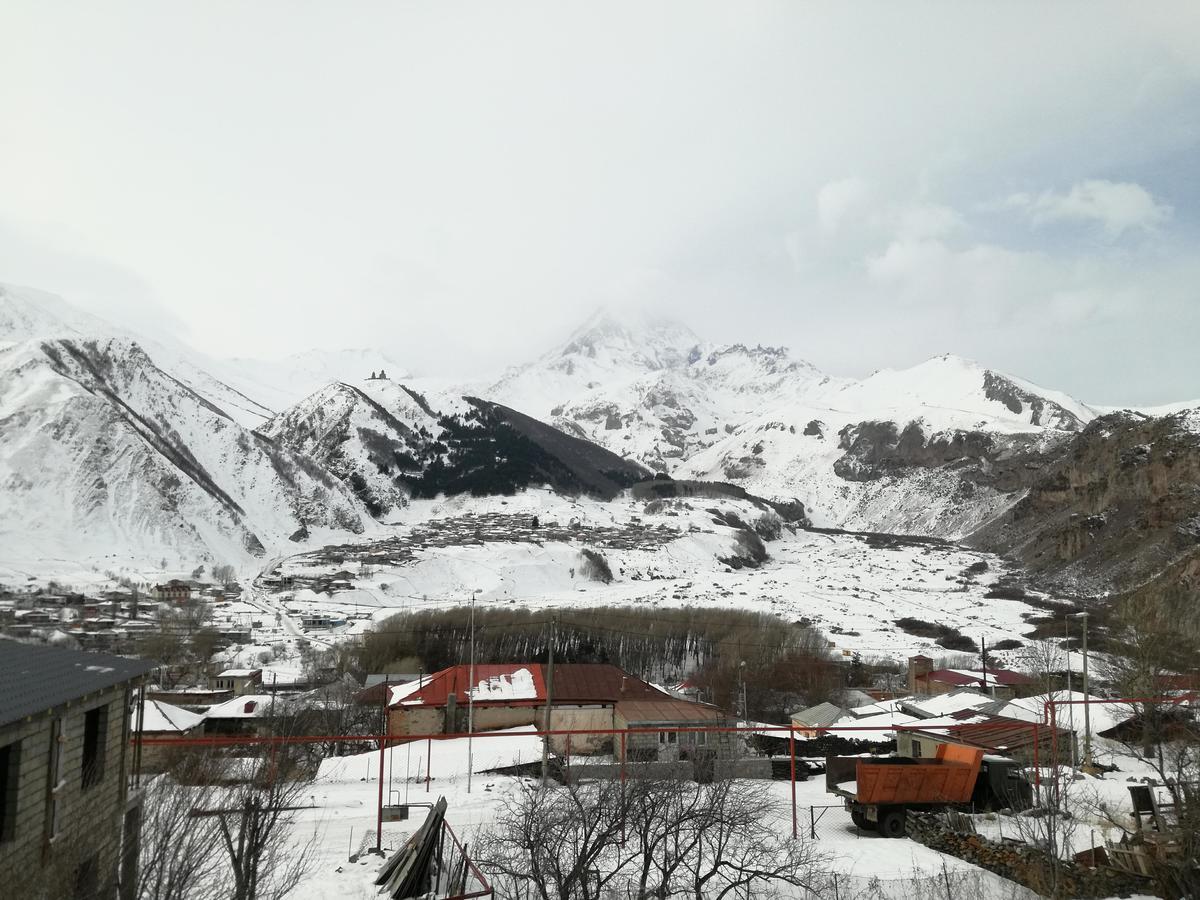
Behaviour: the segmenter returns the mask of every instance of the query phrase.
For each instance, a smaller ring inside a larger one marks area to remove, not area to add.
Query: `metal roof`
[[[622,700],[615,705],[615,711],[628,723],[652,723],[711,722],[727,720],[734,721],[735,717],[715,707],[677,699],[663,699],[659,700]]]
[[[83,652],[54,646],[25,644],[9,640],[0,640],[0,727],[49,710],[99,691],[137,679],[156,668],[152,662],[98,653]]]
[[[645,682],[609,664],[559,664],[554,667],[553,699],[555,704],[586,703],[612,703],[627,699],[668,699],[667,695]],[[467,705],[470,670],[469,665],[457,665],[428,676],[420,686],[408,684],[391,691],[392,706],[444,706],[452,693],[458,705]],[[518,670],[528,670],[532,676],[532,696],[482,698],[477,694],[474,701],[475,705],[534,705],[545,702],[547,665],[532,664],[475,664],[474,681],[477,686],[493,679],[511,678]]]
[[[1007,717],[982,714],[973,710],[965,710],[939,720],[925,720],[907,730],[940,740],[951,740],[993,751],[1015,750],[1049,742],[1053,739],[1052,730],[1049,726],[1031,727],[1031,723]],[[1059,728],[1059,739],[1066,739],[1070,735],[1065,729]],[[933,722],[945,727],[930,728]],[[958,720],[958,724],[950,724],[950,720]]]
[[[791,714],[792,723],[809,726],[826,726],[831,725],[844,715],[845,711],[837,705],[830,702],[824,702],[798,711]]]

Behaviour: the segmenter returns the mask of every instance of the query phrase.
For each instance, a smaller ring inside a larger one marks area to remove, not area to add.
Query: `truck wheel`
[[[855,810],[851,812],[851,817],[853,822],[859,829],[866,830],[875,830],[876,824],[868,820],[863,812]]]
[[[905,815],[904,810],[900,808],[881,812],[878,824],[878,831],[883,837],[890,838],[904,837],[906,830]]]

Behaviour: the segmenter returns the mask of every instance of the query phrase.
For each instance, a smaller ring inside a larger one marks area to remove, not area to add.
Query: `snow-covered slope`
[[[792,360],[784,348],[706,344],[682,324],[648,318],[620,319],[602,310],[577,331],[565,345],[530,364],[513,370],[485,389],[482,395],[551,422],[565,431],[596,442],[657,471],[668,471],[766,407],[842,385],[805,362]]]
[[[423,399],[388,379],[368,379],[355,384],[335,381],[264,424],[262,434],[313,457],[349,486],[375,516],[382,516],[406,501],[409,492],[397,475],[420,476],[420,459],[433,435],[441,432],[432,408],[422,406]]]
[[[119,339],[137,343],[154,358],[157,364],[209,401],[217,405],[242,424],[253,428],[272,414],[272,410],[257,399],[231,386],[217,374],[225,367],[221,363],[178,342],[152,339],[133,333],[74,307],[58,296],[30,288],[0,284],[0,348],[24,341],[64,337],[80,340]]]
[[[980,427],[995,430],[1025,431],[1032,427],[1076,432],[1097,415],[1096,411],[1063,393],[1045,389],[1024,380],[986,368],[972,361],[952,355],[941,355],[904,370],[879,370],[864,380],[849,384],[826,396],[826,403],[830,408],[856,413],[860,418],[903,422],[913,419],[917,413],[934,429]]]
[[[777,348],[707,345],[684,326],[658,321],[627,321],[602,313],[592,319],[561,348],[491,384],[484,395],[527,411],[550,416],[555,425],[659,470],[681,477],[732,481],[767,497],[800,499],[818,522],[835,526],[953,536],[964,535],[1015,501],[1022,486],[1013,461],[1048,452],[1095,417],[1096,411],[1072,398],[955,356],[941,356],[904,370],[882,370],[860,381],[831,377]]]
[[[625,487],[650,476],[646,469],[590,442],[568,434],[510,408],[474,397],[436,395],[436,408],[425,395],[387,379],[370,379],[354,384],[339,382],[326,387],[266,423],[261,431],[272,439],[312,456],[350,487],[376,517],[384,516],[412,496],[511,493],[519,488],[547,485],[561,491],[611,497]]]
[[[365,517],[361,506],[340,484],[311,460],[246,430],[210,401],[156,365],[139,344],[120,338],[67,337],[16,343],[0,351],[0,488],[5,512],[0,517],[0,541],[8,559],[53,556],[75,558],[119,552],[150,559],[238,562],[284,545],[291,534],[306,526],[362,533]]]
[[[277,412],[291,407],[317,391],[334,382],[356,383],[380,372],[391,378],[402,378],[407,374],[401,365],[376,349],[319,350],[312,349],[275,360],[236,358],[215,361],[213,367],[223,380]]]
[[[1018,499],[1040,461],[1096,416],[1093,410],[1073,399],[954,356],[940,356],[905,370],[884,370],[807,402],[776,407],[738,428],[718,444],[694,456],[680,467],[680,474],[700,478],[726,478],[767,496],[795,495],[818,523],[841,527],[960,537],[987,522]]]

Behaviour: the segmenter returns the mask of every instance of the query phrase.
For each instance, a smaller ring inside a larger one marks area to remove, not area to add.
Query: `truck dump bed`
[[[883,759],[846,758],[830,759],[827,764],[827,790],[865,805],[965,803],[972,797],[984,752],[980,749],[957,744],[941,744],[933,759],[913,759],[898,757]]]

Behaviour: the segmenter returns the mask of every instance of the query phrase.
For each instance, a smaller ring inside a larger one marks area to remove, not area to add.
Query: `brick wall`
[[[71,878],[80,862],[95,854],[101,898],[114,895],[126,790],[126,709],[125,686],[120,686],[0,730],[0,747],[19,742],[19,775],[16,805],[16,826],[13,838],[0,844],[0,882],[7,896],[22,896],[23,885],[48,884],[59,878]],[[100,780],[85,790],[83,784],[85,718],[88,711],[103,707],[107,709],[106,727],[99,740],[103,747],[104,768]],[[59,715],[65,718],[66,741],[62,744],[64,785],[57,791],[59,836],[49,840],[49,797],[51,772],[53,724]]]

